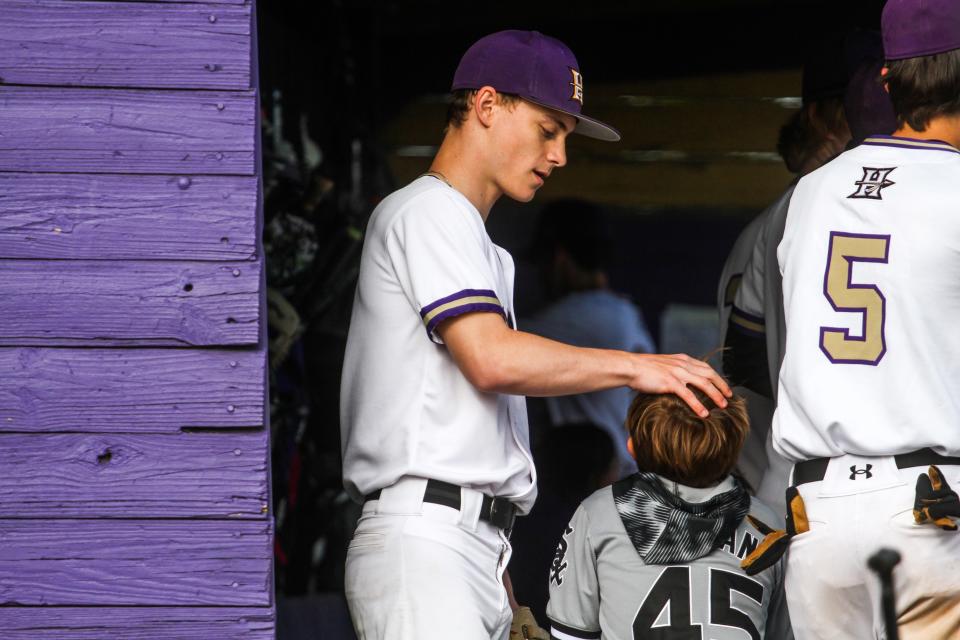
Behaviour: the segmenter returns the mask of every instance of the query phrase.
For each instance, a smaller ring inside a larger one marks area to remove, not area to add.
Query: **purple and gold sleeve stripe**
[[[765,323],[764,318],[747,313],[734,305],[731,311],[730,320],[731,326],[742,332],[752,336],[761,336],[765,334]]]
[[[466,289],[440,299],[422,308],[420,313],[428,334],[432,336],[436,327],[445,320],[469,312],[489,312],[498,313],[505,316],[504,309],[494,291],[488,290]]]
[[[562,624],[550,619],[550,635],[552,640],[599,640],[601,637],[601,631],[587,631],[578,629]]]

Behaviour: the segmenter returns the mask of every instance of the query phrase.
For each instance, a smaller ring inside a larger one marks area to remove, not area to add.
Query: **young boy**
[[[701,395],[710,412],[706,418],[699,418],[679,398],[671,394],[636,396],[627,417],[628,445],[641,471],[593,494],[582,503],[561,538],[549,577],[550,599],[547,610],[552,638],[560,640],[602,639],[613,640],[788,639],[792,637],[783,592],[783,561],[750,578],[741,568],[741,562],[764,536],[744,518],[749,513],[764,523],[779,522],[769,509],[750,497],[742,483],[730,474],[749,428],[744,400],[735,396],[723,410]]]

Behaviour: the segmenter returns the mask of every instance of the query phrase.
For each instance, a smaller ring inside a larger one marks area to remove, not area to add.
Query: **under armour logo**
[[[846,197],[857,199],[882,199],[881,192],[882,189],[896,184],[888,179],[889,174],[896,168],[879,168],[863,167],[863,176],[861,180],[854,182],[857,186],[857,190],[852,194]]]
[[[871,468],[872,470],[872,464],[866,464],[865,469],[859,469],[854,465],[850,466],[850,480],[856,480],[858,475],[865,475],[867,480],[868,479],[872,478]]]

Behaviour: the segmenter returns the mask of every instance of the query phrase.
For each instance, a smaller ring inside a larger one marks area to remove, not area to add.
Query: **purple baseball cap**
[[[619,141],[621,136],[617,130],[601,122],[582,115],[583,97],[583,79],[573,52],[560,41],[535,31],[505,30],[485,36],[472,45],[463,56],[454,75],[452,90],[473,89],[490,86],[503,93],[515,94],[530,102],[574,117],[577,121],[574,132],[605,141]]]
[[[882,30],[884,50],[887,60],[897,60],[930,55],[960,49],[960,3],[955,0],[887,0],[882,15]]]

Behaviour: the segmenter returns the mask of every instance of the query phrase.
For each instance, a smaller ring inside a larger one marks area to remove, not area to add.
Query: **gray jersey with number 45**
[[[580,505],[561,539],[549,577],[550,598],[547,610],[552,638],[559,640],[788,640],[792,638],[783,590],[783,561],[755,576],[747,576],[740,566],[740,562],[764,537],[745,520],[722,547],[690,563],[675,565],[647,565],[634,548],[615,505],[611,486],[595,492]],[[754,499],[750,513],[770,526],[781,527],[782,520]]]

